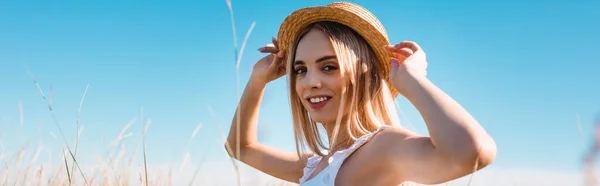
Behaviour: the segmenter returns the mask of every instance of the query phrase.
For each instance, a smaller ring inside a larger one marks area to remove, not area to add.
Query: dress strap
[[[329,177],[328,179],[329,183],[333,183],[334,182],[338,172],[342,165],[349,156],[354,153],[357,149],[361,147],[370,140],[373,136],[381,131],[386,128],[391,127],[386,125],[382,125],[375,131],[368,134],[362,136],[356,140],[352,146],[346,149],[339,151],[335,152],[333,156],[332,156],[328,159],[330,163],[329,165],[329,169],[326,171],[330,172],[325,176]]]
[[[322,157],[317,155],[312,155],[314,156],[309,157],[307,161],[306,165],[303,170],[304,175],[300,178],[299,182],[300,184],[305,182],[308,177],[313,173],[317,166],[319,161],[323,158]]]

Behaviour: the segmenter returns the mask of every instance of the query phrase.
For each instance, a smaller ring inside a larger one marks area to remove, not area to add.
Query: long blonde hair
[[[320,149],[329,149],[324,144],[319,133],[317,123],[310,118],[308,113],[301,103],[302,100],[295,91],[295,82],[296,76],[292,69],[298,43],[307,33],[314,29],[322,31],[328,35],[338,59],[340,72],[347,81],[343,81],[343,92],[332,139],[336,139],[337,134],[342,131],[347,133],[354,140],[376,130],[382,125],[399,126],[399,122],[391,93],[386,81],[387,77],[381,75],[382,68],[387,68],[382,63],[378,61],[373,50],[362,37],[349,27],[335,22],[317,22],[306,27],[297,37],[290,48],[290,54],[287,60],[287,73],[296,146],[299,155],[301,150],[308,146],[311,151],[317,155],[324,156]],[[348,115],[342,116],[345,108],[348,108]],[[329,148],[337,142],[329,141]],[[341,125],[342,117],[344,117],[345,125]]]

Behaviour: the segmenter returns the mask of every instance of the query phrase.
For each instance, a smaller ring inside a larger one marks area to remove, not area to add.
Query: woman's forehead
[[[314,62],[318,59],[327,56],[336,55],[331,42],[328,36],[323,32],[314,28],[313,30],[306,34],[299,42],[296,50],[295,61],[304,61],[305,63]]]

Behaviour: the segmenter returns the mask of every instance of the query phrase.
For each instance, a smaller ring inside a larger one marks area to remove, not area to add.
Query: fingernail
[[[260,52],[264,51],[264,47],[260,47],[259,49],[258,47],[258,51],[262,51]]]

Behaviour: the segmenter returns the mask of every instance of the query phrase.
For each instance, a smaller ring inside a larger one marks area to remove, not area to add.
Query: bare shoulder
[[[358,149],[345,165],[347,167],[352,171],[347,172],[348,169],[341,168],[340,173],[340,177],[349,179],[342,179],[344,183],[351,183],[356,184],[361,183],[365,180],[369,180],[367,184],[375,184],[372,180],[377,180],[376,185],[392,185],[401,183],[406,179],[402,177],[398,168],[399,167],[389,163],[397,160],[389,160],[393,157],[398,158],[398,155],[388,155],[393,151],[390,151],[390,144],[396,144],[401,141],[410,139],[418,136],[418,135],[401,128],[385,128],[381,131],[380,131],[371,137],[362,147]],[[396,148],[400,148],[396,145],[392,145]]]
[[[373,140],[383,141],[388,140],[403,140],[409,138],[420,137],[420,135],[406,129],[398,127],[387,127],[383,129],[378,133],[378,134],[374,136]]]
[[[367,148],[371,151],[379,152],[374,154],[378,156],[372,158],[390,158],[389,155],[395,159],[401,158],[407,155],[415,154],[415,148],[428,148],[431,144],[427,136],[423,136],[403,128],[397,127],[389,127],[384,129],[378,133],[372,138],[370,143]]]
[[[403,170],[409,168],[411,164],[414,164],[418,162],[429,161],[438,161],[430,152],[435,148],[432,144],[428,136],[423,136],[409,130],[398,127],[388,127],[376,134],[365,147],[365,151],[368,151],[369,158],[377,165],[377,169],[382,170],[391,174],[403,177]]]
[[[369,151],[368,155],[372,162],[377,165],[377,169],[381,172],[385,172],[388,177],[394,177],[394,181],[412,181],[425,184],[437,184],[463,176],[470,172],[454,162],[448,157],[435,148],[429,136],[423,136],[402,128],[386,128],[373,137],[364,151]]]

